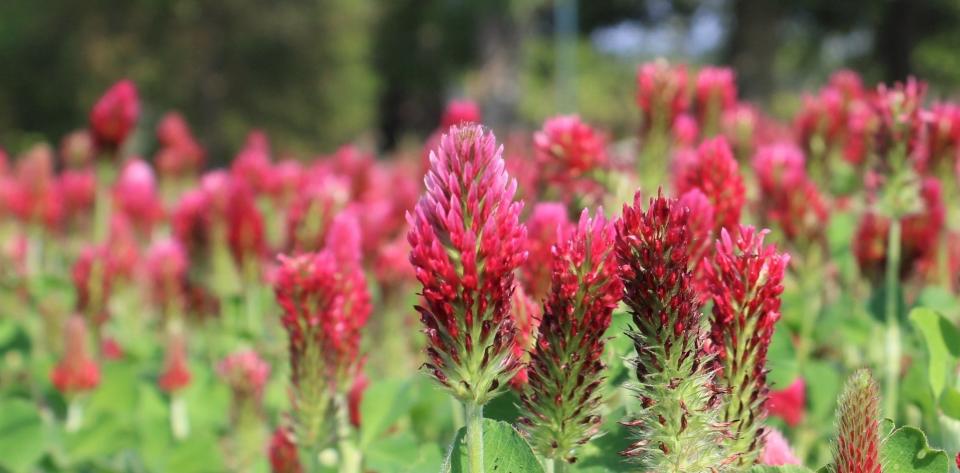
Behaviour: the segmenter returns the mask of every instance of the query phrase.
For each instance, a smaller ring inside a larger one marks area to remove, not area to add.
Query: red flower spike
[[[721,228],[736,229],[745,199],[745,188],[743,180],[739,173],[739,167],[725,138],[719,137],[703,142],[695,155],[678,163],[675,179],[675,190],[679,196],[695,188],[707,196],[714,208],[715,218],[714,231],[718,233]]]
[[[521,394],[522,417],[520,422],[534,447],[544,457],[564,460],[571,463],[576,460],[576,448],[588,442],[599,433],[601,396],[599,389],[605,366],[601,359],[605,344],[604,334],[611,321],[611,314],[622,296],[623,288],[618,276],[616,255],[614,251],[615,229],[602,215],[602,210],[598,210],[593,218],[584,210],[576,227],[570,236],[554,245],[552,264],[553,272],[551,290],[543,308],[543,315],[536,344],[528,367],[528,382]]]
[[[192,378],[187,362],[187,352],[185,335],[181,333],[176,333],[171,335],[168,343],[166,357],[163,370],[158,379],[158,384],[161,389],[168,393],[174,393],[188,387]]]
[[[753,159],[753,165],[760,188],[760,207],[765,221],[782,229],[787,239],[795,243],[808,244],[823,237],[829,215],[828,205],[813,182],[808,178],[805,168],[805,159],[801,150],[787,143],[761,147]]]
[[[230,387],[232,394],[232,400],[231,409],[233,418],[237,421],[245,415],[243,410],[248,409],[255,413],[259,413],[264,389],[270,375],[271,368],[269,363],[262,359],[258,353],[250,348],[232,353],[223,359],[217,366],[217,375]]]
[[[710,274],[713,305],[711,340],[717,351],[717,360],[721,368],[721,380],[730,393],[724,421],[729,422],[735,435],[731,446],[740,456],[741,464],[748,465],[753,463],[762,449],[763,421],[767,414],[766,354],[776,323],[780,318],[780,296],[783,290],[783,277],[790,255],[779,253],[773,245],[764,246],[765,231],[758,231],[749,226],[740,226],[733,237],[725,228],[716,244],[714,260]]]
[[[705,67],[697,73],[695,93],[696,104],[699,120],[708,132],[716,132],[724,111],[733,108],[737,102],[737,91],[735,74],[732,69],[721,67]]]
[[[880,431],[879,388],[867,370],[858,370],[847,382],[838,400],[837,415],[837,438],[833,458],[833,471],[837,473],[878,473],[882,472],[879,455]]]
[[[287,211],[286,220],[287,246],[293,251],[315,251],[321,248],[325,240],[328,228],[334,216],[345,207],[350,198],[350,188],[349,181],[344,177],[335,175],[327,171],[313,172],[305,180],[303,186],[295,196]]]
[[[90,169],[69,169],[64,171],[59,175],[57,185],[63,204],[64,219],[77,223],[90,214],[95,204],[97,183],[94,172]]]
[[[630,424],[634,426],[637,440],[624,454],[638,458],[642,471],[670,471],[670,465],[685,464],[684,471],[725,471],[734,458],[722,444],[727,434],[718,401],[723,396],[714,381],[715,369],[705,345],[707,335],[702,326],[701,302],[697,297],[690,258],[694,245],[695,228],[691,221],[691,211],[677,201],[659,196],[651,200],[648,209],[644,212],[639,192],[631,205],[625,206],[617,226],[616,252],[620,268],[619,273],[624,285],[624,300],[630,310],[635,329],[627,334],[633,339],[636,352],[634,364],[638,381],[637,392],[644,408]]]
[[[560,184],[577,184],[577,187],[587,187],[587,189],[576,189],[590,191],[590,187],[587,182],[575,182],[596,170],[606,167],[609,159],[606,150],[607,145],[605,136],[584,122],[576,115],[563,115],[550,118],[544,123],[543,128],[534,135],[534,143],[538,161],[542,167],[545,179],[549,182]]]
[[[156,180],[153,170],[143,159],[132,159],[124,164],[118,179],[113,188],[113,201],[116,208],[126,216],[131,223],[145,235],[149,235],[154,225],[160,221],[164,215],[163,205],[158,194]]]
[[[788,426],[794,427],[800,424],[803,420],[806,414],[806,384],[803,378],[798,377],[791,385],[781,390],[770,390],[767,408],[770,415],[782,418]]]
[[[145,258],[147,273],[152,299],[157,303],[163,305],[176,304],[179,309],[183,309],[184,287],[189,263],[186,252],[182,246],[177,240],[166,238],[154,242],[147,251]]]
[[[300,462],[297,446],[294,440],[293,433],[283,427],[278,427],[274,432],[271,438],[268,454],[272,473],[302,473],[303,469]]]
[[[129,80],[121,80],[106,91],[93,107],[90,114],[90,128],[97,146],[104,150],[115,151],[124,143],[135,126],[140,114],[140,106],[137,91],[133,83]]]
[[[551,260],[553,244],[565,240],[573,228],[567,215],[567,207],[560,203],[548,202],[542,202],[535,205],[527,222],[527,246],[528,258],[521,268],[520,279],[528,295],[535,300],[542,300],[549,291],[551,279],[551,267],[544,262]]]
[[[676,118],[688,110],[690,100],[687,74],[686,69],[683,65],[672,65],[662,60],[642,64],[638,69],[637,76],[637,103],[643,115],[643,125],[644,133],[656,128],[664,130],[674,123]]]
[[[205,153],[192,134],[186,121],[178,112],[168,112],[161,120],[157,128],[157,138],[161,146],[155,158],[158,173],[164,177],[182,177],[198,173],[203,166]]]
[[[236,156],[232,162],[230,172],[233,177],[247,184],[251,190],[258,194],[265,192],[269,189],[269,177],[271,173],[271,154],[268,141],[265,133],[259,130],[250,132],[245,145]]]
[[[61,360],[53,369],[50,376],[52,384],[64,395],[76,394],[92,390],[97,387],[100,381],[100,370],[98,364],[89,354],[87,347],[87,330],[84,318],[78,315],[74,315],[67,319],[64,336],[64,354]]]
[[[407,236],[411,246],[410,260],[423,287],[424,306],[418,306],[428,339],[428,361],[424,366],[461,401],[482,404],[498,394],[520,367],[512,352],[515,332],[510,314],[510,299],[515,287],[514,272],[526,259],[526,228],[518,222],[522,204],[513,201],[516,185],[507,174],[494,136],[478,125],[453,126],[441,139],[439,147],[431,154],[431,168],[424,180],[426,189],[417,206],[407,217],[411,229]]]

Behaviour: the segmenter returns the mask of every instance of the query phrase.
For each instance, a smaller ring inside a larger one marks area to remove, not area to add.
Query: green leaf
[[[917,428],[906,426],[897,429],[882,442],[880,450],[881,467],[884,472],[909,473],[943,473],[947,472],[949,462],[946,453],[942,450],[933,449],[929,446],[927,436]]]
[[[411,384],[408,380],[392,379],[375,382],[368,389],[363,398],[361,405],[361,417],[360,448],[364,449],[380,436],[399,419],[408,414],[412,405]]]
[[[435,444],[427,444],[419,445],[418,439],[409,432],[405,432],[383,439],[379,439],[373,442],[364,453],[364,460],[367,470],[401,473],[428,471],[438,471],[443,461],[442,450]]]
[[[943,413],[951,418],[960,420],[960,392],[955,388],[947,387],[940,397],[940,408]]]
[[[960,334],[953,324],[931,309],[925,308],[916,308],[911,311],[909,317],[911,321],[922,335],[926,343],[929,356],[928,363],[928,369],[929,381],[935,397],[939,397],[946,386],[952,370],[960,353]]]
[[[512,426],[504,422],[487,419],[483,419],[483,428],[484,466],[487,471],[501,473],[543,473],[543,469],[529,445]],[[447,460],[441,469],[442,473],[463,473],[468,471],[468,462],[465,441],[465,428],[461,428],[453,442]]]
[[[46,450],[43,422],[36,407],[28,401],[19,399],[0,400],[0,447],[0,466],[13,472],[28,471],[40,458]]]

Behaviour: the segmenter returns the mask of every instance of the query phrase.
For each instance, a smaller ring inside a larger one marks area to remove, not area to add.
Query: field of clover
[[[538,131],[486,128],[476,103],[453,100],[426,143],[382,157],[349,143],[328,156],[294,156],[272,147],[266,134],[253,130],[228,166],[216,170],[184,118],[173,111],[148,128],[135,84],[120,80],[91,105],[88,123],[53,147],[44,142],[0,157],[0,472],[329,472],[350,473],[765,472],[957,472],[960,447],[960,209],[960,106],[930,95],[921,79],[873,86],[850,71],[837,71],[820,90],[807,93],[793,117],[776,119],[738,98],[733,70],[715,67],[692,68],[657,60],[638,67],[635,100],[641,124],[632,136],[611,136],[572,115],[550,117]]]

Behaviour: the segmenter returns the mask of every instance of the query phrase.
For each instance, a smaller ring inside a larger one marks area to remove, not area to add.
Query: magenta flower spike
[[[615,228],[602,215],[601,209],[592,219],[585,208],[571,235],[553,246],[551,290],[544,304],[542,320],[527,372],[528,382],[521,395],[522,416],[520,422],[534,449],[546,458],[573,463],[577,460],[576,449],[598,435],[600,426],[601,386],[605,365],[601,359],[606,341],[604,334],[611,321],[611,315],[622,295],[622,285],[618,276],[616,256],[614,252]]]

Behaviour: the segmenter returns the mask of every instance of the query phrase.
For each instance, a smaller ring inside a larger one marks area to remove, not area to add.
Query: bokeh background
[[[953,0],[705,0],[283,0],[216,1],[196,0],[0,0],[0,140],[14,153],[39,140],[54,142],[81,122],[98,94],[122,76],[135,80],[145,101],[141,130],[150,130],[166,109],[180,109],[210,152],[211,166],[225,162],[252,127],[265,129],[281,150],[328,152],[343,143],[357,139],[385,151],[422,138],[435,128],[445,100],[466,95],[481,103],[486,123],[494,127],[536,127],[551,113],[576,111],[589,121],[618,135],[637,122],[632,101],[636,64],[660,56],[692,63],[727,64],[736,69],[741,95],[766,107],[774,116],[787,116],[801,103],[799,92],[822,84],[829,72],[844,66],[860,72],[868,83],[898,80],[915,73],[930,82],[933,96],[946,96],[960,80],[960,28],[960,2]],[[141,133],[138,149],[151,155],[152,133]]]

